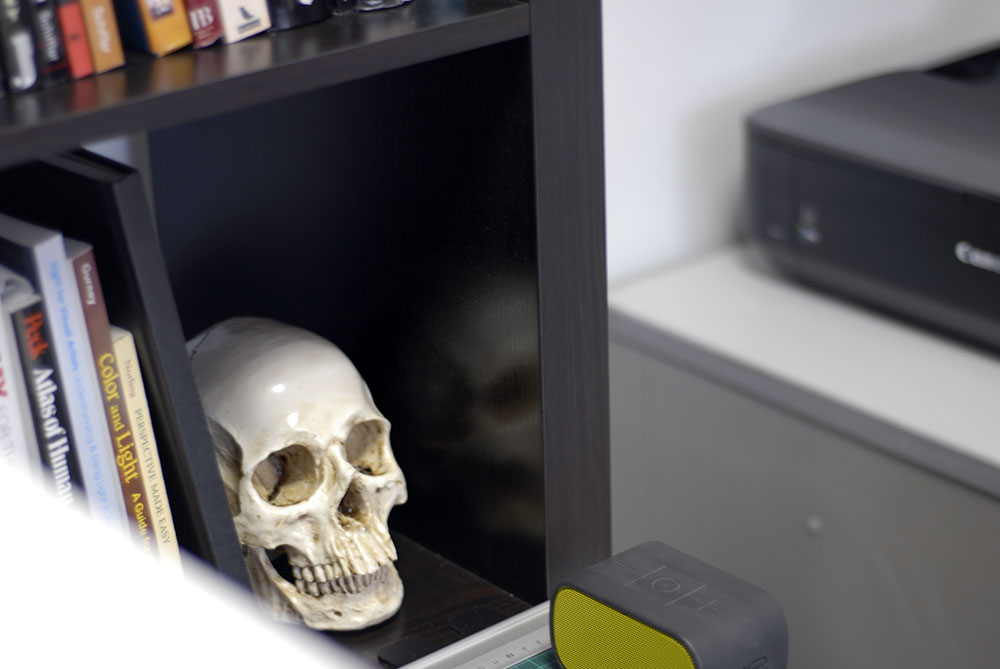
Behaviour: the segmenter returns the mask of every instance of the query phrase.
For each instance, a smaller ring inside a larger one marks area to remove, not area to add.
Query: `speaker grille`
[[[553,603],[552,624],[553,640],[557,656],[566,669],[697,669],[685,647],[674,639],[572,588],[563,588],[558,591]]]

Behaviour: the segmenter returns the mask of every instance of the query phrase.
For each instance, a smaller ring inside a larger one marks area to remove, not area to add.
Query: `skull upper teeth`
[[[339,572],[339,566],[335,563],[326,565],[293,567],[296,588],[300,594],[307,594],[317,597],[327,594],[356,594],[373,585],[385,582],[388,576],[388,565],[382,565],[374,571],[362,574],[351,573],[346,575]],[[330,578],[331,573],[340,575]]]

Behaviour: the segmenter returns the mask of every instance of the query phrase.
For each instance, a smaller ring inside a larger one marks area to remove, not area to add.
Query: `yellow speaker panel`
[[[786,669],[788,641],[786,620],[780,606],[770,593],[655,540],[638,545],[573,575],[556,588],[550,609],[550,628],[555,654],[565,669]]]
[[[697,669],[685,647],[673,638],[638,621],[572,588],[563,588],[557,593],[553,603],[552,619],[553,639],[557,654],[566,669],[609,669],[631,667],[657,667],[661,669]]]

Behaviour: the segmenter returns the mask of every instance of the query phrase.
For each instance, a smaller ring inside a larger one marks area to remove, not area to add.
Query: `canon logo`
[[[962,263],[995,273],[1000,274],[1000,255],[978,248],[966,241],[961,241],[956,244],[954,251],[956,258]]]

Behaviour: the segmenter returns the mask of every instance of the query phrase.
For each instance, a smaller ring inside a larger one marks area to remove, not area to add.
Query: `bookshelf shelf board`
[[[394,644],[409,641],[421,644],[427,649],[443,647],[478,629],[463,630],[459,622],[464,620],[480,621],[476,627],[490,624],[490,615],[506,618],[529,608],[528,604],[402,535],[393,532],[393,539],[400,556],[396,565],[404,582],[405,594],[401,610],[389,621],[363,631],[344,633],[326,633],[335,641],[347,647],[376,666],[380,665],[378,654]]]
[[[202,50],[189,49],[158,59],[129,52],[124,68],[68,84],[0,99],[0,166],[6,166],[103,138],[166,127],[205,117],[526,36],[530,33],[530,6],[519,0],[417,0],[400,8],[378,12],[348,12],[303,28],[257,36],[231,45],[219,45]],[[349,124],[349,119],[330,119],[333,125]]]

